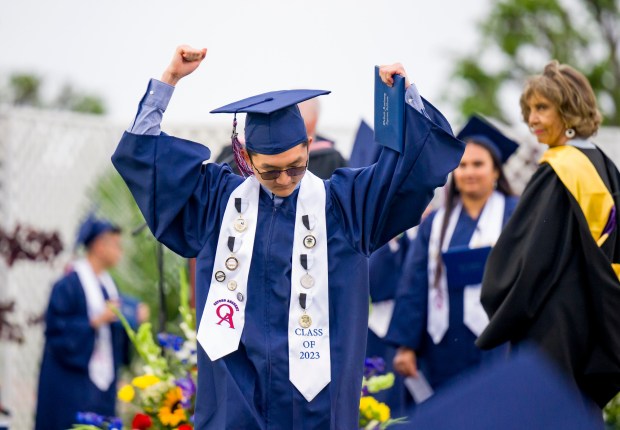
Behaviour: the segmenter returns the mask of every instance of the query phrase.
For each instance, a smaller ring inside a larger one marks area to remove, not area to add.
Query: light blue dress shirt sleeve
[[[418,90],[415,84],[411,83],[409,87],[406,91],[405,98],[406,102],[412,107],[430,119],[428,115],[425,110],[423,102]]]
[[[166,109],[174,91],[175,87],[155,79],[151,79],[149,83],[145,94],[140,102],[136,116],[133,123],[127,131],[134,134],[143,135],[159,135],[161,131],[160,125],[163,117],[163,114]]]

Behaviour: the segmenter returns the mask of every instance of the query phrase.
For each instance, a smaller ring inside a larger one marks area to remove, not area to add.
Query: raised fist
[[[196,49],[186,45],[182,45],[177,47],[170,63],[164,72],[161,81],[172,85],[176,85],[180,79],[192,73],[200,64],[206,55],[207,49]]]

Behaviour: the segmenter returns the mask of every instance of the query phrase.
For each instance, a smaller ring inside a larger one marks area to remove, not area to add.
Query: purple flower
[[[77,424],[94,425],[92,426],[101,427],[106,419],[102,416],[92,412],[78,412],[76,415]]]
[[[196,391],[196,387],[192,378],[189,376],[184,378],[180,378],[175,381],[175,384],[181,389],[183,398],[181,402],[183,408],[187,409],[191,407],[191,400]]]
[[[118,417],[111,417],[107,419],[109,419],[109,423],[108,430],[122,430],[123,426],[122,420]]]
[[[380,357],[373,357],[371,358],[366,358],[364,368],[364,378],[368,378],[385,372],[385,364],[384,360]]]
[[[172,334],[166,333],[158,333],[157,337],[159,344],[164,348],[173,350],[177,352],[182,348],[184,341],[182,337]]]

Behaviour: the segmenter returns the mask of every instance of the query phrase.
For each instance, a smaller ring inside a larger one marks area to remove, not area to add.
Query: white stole
[[[74,269],[79,279],[85,294],[87,306],[87,311],[89,320],[96,318],[104,312],[106,304],[101,287],[105,288],[111,301],[118,299],[118,292],[115,283],[111,277],[107,272],[103,272],[99,277],[95,274],[90,263],[85,259],[75,261]],[[114,379],[114,361],[111,329],[109,324],[103,324],[96,331],[95,343],[93,352],[90,358],[88,367],[89,377],[93,384],[102,391],[107,391]]]
[[[327,232],[325,210],[326,195],[324,182],[310,172],[306,172],[301,182],[297,202],[293,247],[288,329],[289,359],[289,378],[307,400],[311,401],[331,380],[329,325]],[[198,330],[197,339],[212,362],[237,350],[244,327],[246,302],[252,298],[248,294],[248,282],[257,225],[260,184],[252,175],[235,189],[229,198],[220,230],[209,291]],[[226,264],[232,256],[237,262],[236,266]],[[239,229],[239,220],[243,220],[244,230]],[[303,253],[306,268],[302,267],[301,257]],[[244,202],[240,207],[238,201]],[[308,243],[308,235],[312,238]]]
[[[460,200],[450,215],[443,243],[439,244],[442,226],[445,215],[444,208],[439,209],[432,224],[428,250],[428,313],[427,330],[435,344],[440,343],[449,327],[449,303],[446,268],[442,267],[442,273],[437,288],[434,284],[437,267],[438,253],[447,251],[462,209],[462,204]],[[495,190],[487,201],[480,216],[474,233],[469,243],[469,248],[476,248],[486,246],[493,246],[501,234],[505,207],[505,196]],[[490,321],[480,302],[481,283],[476,285],[469,285],[464,288],[464,316],[463,323],[478,337]]]

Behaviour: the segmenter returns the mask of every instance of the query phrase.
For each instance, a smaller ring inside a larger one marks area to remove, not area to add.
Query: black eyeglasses
[[[251,156],[250,157],[250,162],[252,166],[260,175],[263,180],[274,180],[280,177],[280,176],[284,171],[289,177],[293,177],[303,175],[307,169],[308,165],[308,159],[304,166],[292,167],[287,169],[277,170],[272,170],[263,172],[259,171],[253,163]]]

